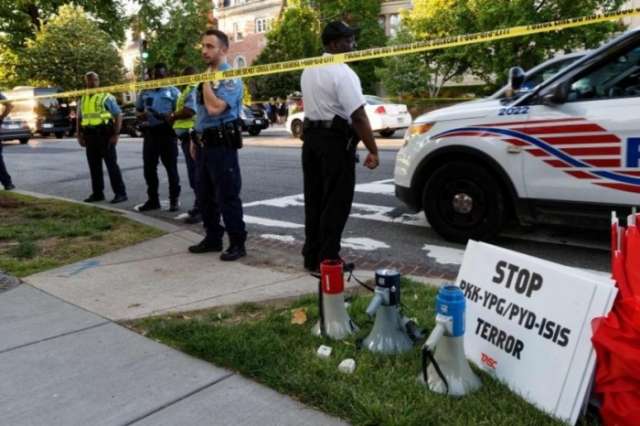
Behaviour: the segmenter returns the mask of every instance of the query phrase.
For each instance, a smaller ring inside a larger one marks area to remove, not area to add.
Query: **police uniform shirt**
[[[153,127],[165,123],[165,121],[155,116],[154,113],[161,114],[167,114],[172,113],[175,109],[180,92],[176,87],[170,86],[172,87],[166,87],[142,91],[136,101],[136,109],[140,112],[149,111],[147,120],[150,127]]]
[[[344,63],[324,66],[308,68],[303,71],[301,78],[301,84],[304,106],[305,119],[314,120],[331,120],[337,115],[350,122],[351,114],[366,102],[362,92],[360,80],[356,73]],[[323,56],[330,55],[326,52]]]
[[[122,113],[121,109],[117,103],[116,98],[112,95],[108,95],[104,103],[105,108],[110,114],[111,112],[112,117],[116,117]],[[77,104],[76,111],[77,109],[77,115],[81,123],[82,117],[82,99],[80,99]]]
[[[206,82],[202,84],[212,84],[215,96],[227,103],[227,109],[219,115],[210,115],[207,110],[204,104],[204,99],[199,99],[199,94],[197,89],[193,93],[197,100],[196,121],[195,128],[198,133],[202,133],[205,129],[219,126],[225,123],[237,120],[241,112],[243,93],[243,84],[241,79],[234,78],[210,83]],[[227,63],[223,63],[219,65],[218,70],[223,71],[230,69],[232,67]]]

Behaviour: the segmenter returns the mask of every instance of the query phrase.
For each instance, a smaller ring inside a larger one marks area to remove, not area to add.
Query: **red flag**
[[[617,249],[618,251],[618,222],[617,218],[612,217],[611,230],[611,266],[613,271],[614,260],[614,256]]]
[[[614,253],[612,268],[612,277],[615,281],[617,287],[619,291],[619,298],[625,299],[634,296],[630,289],[628,283],[626,275],[626,268],[625,257],[620,250],[616,250]]]
[[[625,238],[626,240],[626,251],[624,255],[625,259],[625,269],[627,281],[627,284],[632,294],[640,297],[640,233],[638,229],[635,225],[629,226],[626,232]]]

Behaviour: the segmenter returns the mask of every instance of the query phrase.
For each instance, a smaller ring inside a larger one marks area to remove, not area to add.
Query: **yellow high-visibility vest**
[[[194,85],[187,85],[183,90],[177,100],[176,105],[176,112],[181,111],[184,107],[187,98],[190,94],[198,86]],[[175,129],[190,129],[194,127],[195,122],[194,117],[186,119],[180,119],[175,121],[173,127]]]
[[[81,127],[92,127],[106,124],[112,119],[112,115],[106,108],[105,104],[108,98],[113,95],[107,93],[97,93],[99,94],[87,95],[82,96],[81,101]]]

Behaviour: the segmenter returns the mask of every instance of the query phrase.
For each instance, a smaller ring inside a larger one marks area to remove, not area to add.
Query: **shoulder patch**
[[[222,85],[227,89],[233,89],[235,88],[237,83],[236,80],[237,79],[228,79],[222,81]]]

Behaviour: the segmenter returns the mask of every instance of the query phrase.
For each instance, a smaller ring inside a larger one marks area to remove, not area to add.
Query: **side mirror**
[[[513,94],[520,90],[525,80],[525,71],[520,67],[512,67],[509,71],[508,76],[509,82],[509,86]]]
[[[565,103],[567,101],[569,94],[569,85],[565,83],[561,83],[556,86],[549,92],[542,97],[544,105],[557,105]]]

